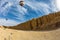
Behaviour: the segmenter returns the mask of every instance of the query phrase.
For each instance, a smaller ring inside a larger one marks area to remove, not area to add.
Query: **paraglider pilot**
[[[21,7],[22,6],[24,5],[24,1],[21,0],[19,3]]]

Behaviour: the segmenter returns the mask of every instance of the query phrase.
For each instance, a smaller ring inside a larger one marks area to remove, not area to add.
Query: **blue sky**
[[[57,6],[56,8],[55,0],[24,0],[24,6],[22,8],[19,4],[19,1],[21,0],[0,0],[0,25],[9,26],[14,26],[21,23],[25,22],[34,18],[37,18],[42,16],[47,15],[50,13],[57,12],[58,10]],[[8,20],[6,20],[7,17]]]

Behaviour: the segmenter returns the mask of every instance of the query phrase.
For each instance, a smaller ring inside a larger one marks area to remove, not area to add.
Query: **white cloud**
[[[60,12],[60,0],[55,0],[56,5]]]
[[[17,10],[21,13],[19,14],[25,15],[26,12],[27,14],[27,9],[23,7],[22,7],[19,5],[17,5]]]
[[[16,19],[24,20],[25,18],[24,17],[25,13],[28,13],[26,12],[30,10],[27,10],[27,8],[22,7],[19,5],[19,1],[21,0],[4,0],[0,2],[0,11],[1,15],[2,13],[1,12],[5,12],[3,14],[6,15],[7,15],[8,10],[6,9],[8,9],[12,6],[18,7],[17,8],[13,10],[15,10],[19,13],[14,13],[13,11],[9,11],[12,12],[13,15],[17,16]],[[43,2],[39,2],[35,0],[24,0],[25,4],[26,5],[27,5],[32,9],[39,15],[40,12],[44,14],[41,15],[46,14],[52,13],[51,12],[52,10],[54,12],[57,11],[55,6],[53,5],[56,5],[52,2],[52,9],[49,5],[49,4]],[[0,19],[0,25],[9,26],[14,26],[18,24],[19,24],[19,23],[13,20],[7,20],[7,21],[4,19]],[[58,0],[56,0],[57,6],[59,10],[60,8],[60,1]],[[8,2],[8,4],[3,7],[1,7],[5,2]],[[29,12],[28,14],[30,14]],[[53,6],[54,6],[54,7],[53,8]],[[39,11],[39,12],[38,13],[38,11]],[[51,0],[51,1],[52,1],[52,0]],[[50,10],[51,10],[51,11],[50,11]]]
[[[35,0],[31,1],[28,0],[26,2],[27,5],[29,6],[30,8],[32,8],[33,10],[35,10],[36,13],[40,14],[38,13],[39,10],[41,12],[45,14],[48,14],[51,13],[51,11],[53,12],[56,12],[57,11],[57,7],[55,6],[56,4],[54,4],[55,1],[54,0],[51,0],[51,2],[50,5],[46,3],[43,2],[37,2],[37,1],[35,1]],[[50,6],[50,5],[52,5]],[[50,10],[52,10],[50,11]],[[52,6],[52,7],[51,7]]]
[[[53,5],[56,5],[52,2],[51,6],[52,5],[52,8],[49,6],[49,4],[43,2],[39,2],[35,0],[24,0],[24,1],[26,5],[30,6],[32,9],[35,10],[36,13],[39,14],[38,11],[43,12],[44,14],[49,14],[51,12],[50,10],[52,10],[53,12],[58,11],[56,10],[56,7],[53,7]],[[7,9],[9,9],[9,7],[11,7],[13,5],[13,6],[15,5],[17,7],[18,12],[20,12],[21,15],[25,15],[25,13],[27,13],[28,10],[26,8],[19,6],[19,2],[20,0],[5,0],[4,2],[2,1],[0,6],[3,5],[7,1],[9,3],[7,4],[8,6],[5,7],[4,8],[0,7],[0,9],[2,9],[2,12],[6,12],[6,9],[8,13],[8,10]],[[57,1],[58,4],[60,3],[60,1]],[[7,14],[7,13],[5,13],[4,15]],[[51,1],[54,1],[54,0],[51,0]],[[59,8],[60,6],[58,5]],[[51,9],[49,10],[49,9]],[[53,5],[52,4],[53,4]],[[1,13],[1,12],[0,12]]]
[[[5,15],[3,16],[7,15],[7,14],[9,10],[8,10],[12,5],[12,3],[11,2],[7,2],[6,0],[4,1],[5,2],[1,1],[0,10],[0,14]],[[4,6],[3,6],[6,2],[7,4]]]
[[[13,20],[8,19],[8,20],[0,18],[0,25],[7,26],[14,26],[19,24],[20,23]]]

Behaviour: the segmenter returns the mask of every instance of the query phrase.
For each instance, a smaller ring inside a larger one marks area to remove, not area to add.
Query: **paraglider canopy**
[[[22,0],[19,2],[20,6],[23,6],[24,5],[24,1]]]

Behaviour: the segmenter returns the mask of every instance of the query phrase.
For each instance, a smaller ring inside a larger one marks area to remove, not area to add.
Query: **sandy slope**
[[[51,31],[26,31],[16,30],[8,29],[0,28],[0,40],[60,40],[60,29],[55,30]]]

